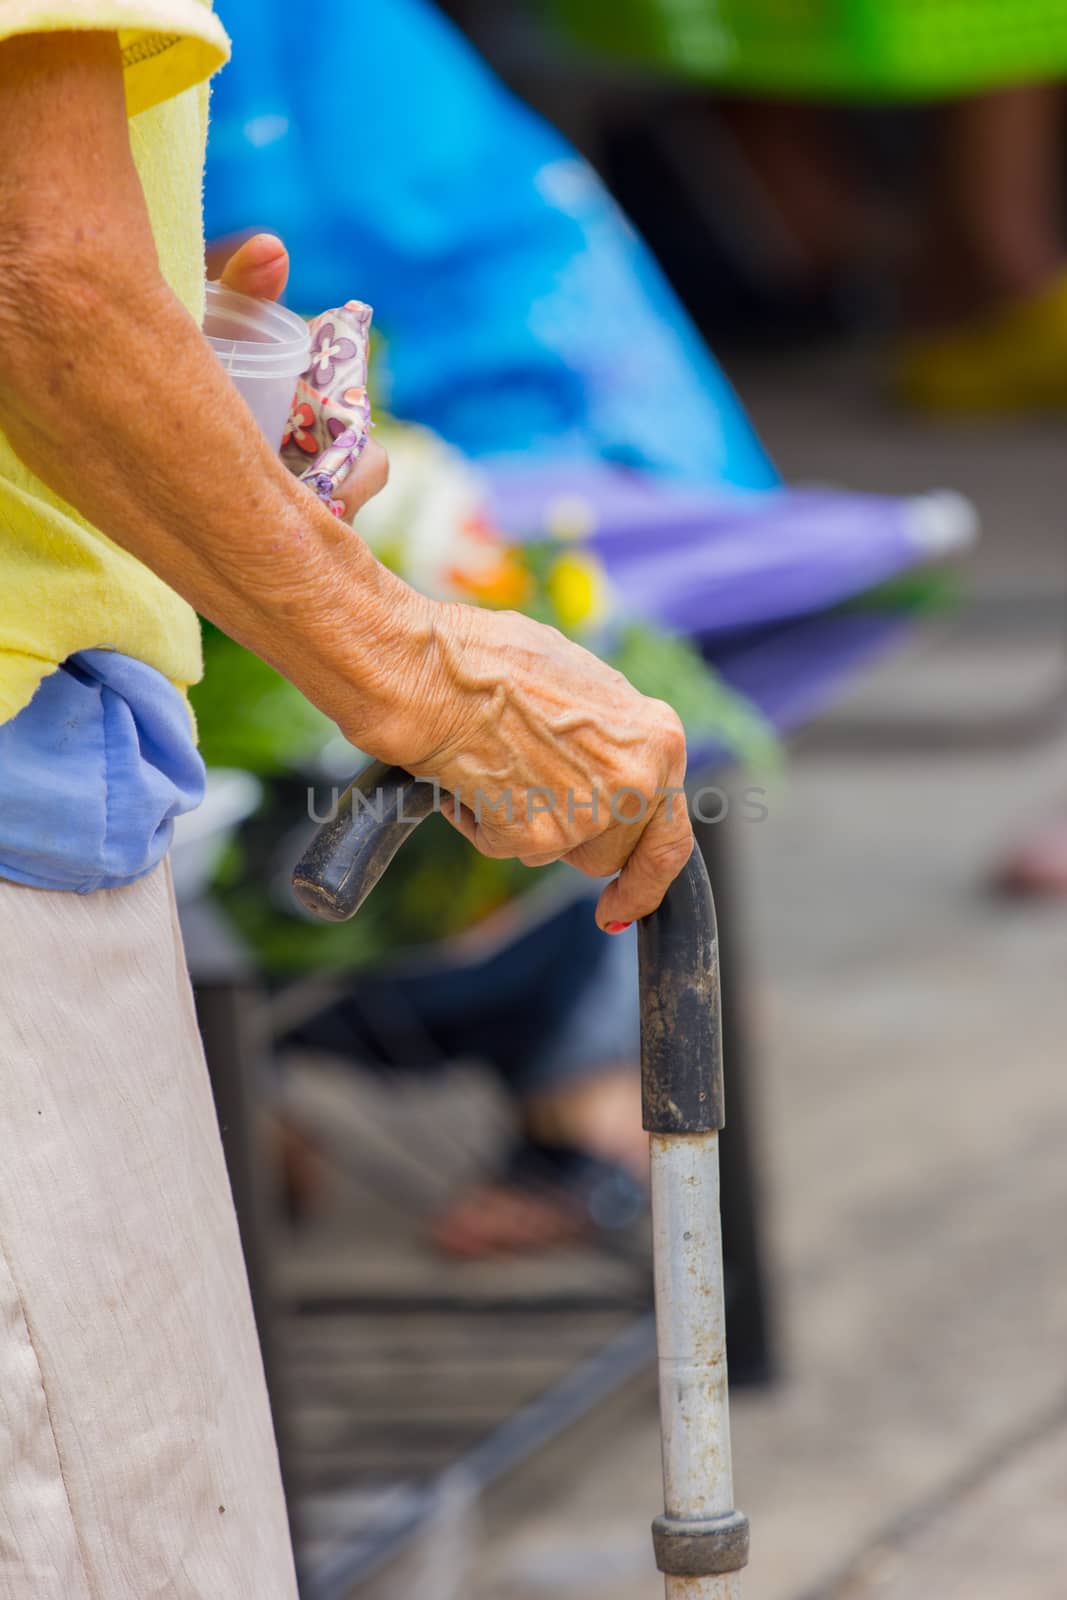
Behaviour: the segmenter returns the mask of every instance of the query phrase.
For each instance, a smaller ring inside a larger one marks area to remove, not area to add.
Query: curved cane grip
[[[399,848],[422,821],[435,809],[439,791],[435,784],[418,780],[400,768],[373,762],[358,775],[339,801],[332,818],[320,826],[293,873],[293,890],[305,909],[326,920],[338,922],[352,918],[383,875]]]
[[[639,949],[644,1126],[657,1133],[698,1133],[721,1128],[724,1118],[717,928],[713,898],[703,858],[695,847],[686,867],[669,889],[659,909],[639,923]],[[319,917],[338,922],[353,917],[414,829],[435,809],[439,791],[434,784],[417,780],[402,769],[373,762],[358,776],[340,800],[332,818],[321,826],[294,871],[292,887],[303,907]]]

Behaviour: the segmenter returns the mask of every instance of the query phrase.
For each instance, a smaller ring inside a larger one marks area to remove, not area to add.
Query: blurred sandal
[[[573,1147],[548,1143],[525,1134],[513,1147],[498,1177],[465,1192],[432,1224],[431,1239],[443,1252],[470,1259],[544,1252],[590,1235],[622,1232],[637,1222],[647,1207],[647,1190],[623,1164]]]

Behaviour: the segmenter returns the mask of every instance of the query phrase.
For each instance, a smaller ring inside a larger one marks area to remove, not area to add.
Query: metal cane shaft
[[[748,1556],[748,1520],[734,1510],[726,1359],[725,1300],[719,1207],[718,1131],[724,1123],[718,946],[713,899],[703,862],[695,851],[685,872],[668,893],[659,911],[640,926],[644,1124],[651,1136],[651,1188],[665,1511],[653,1524],[657,1561],[665,1577],[666,1600],[740,1600],[740,1572]]]
[[[706,1522],[734,1510],[726,1360],[722,1255],[719,1222],[718,1133],[691,1136],[651,1137],[652,1212],[665,1508],[669,1519]],[[733,1600],[741,1594],[738,1574],[665,1578],[667,1600]]]
[[[718,1209],[718,1134],[690,1137],[651,1138],[652,1205],[666,1513],[676,1518],[705,1519],[733,1510],[721,1248]]]

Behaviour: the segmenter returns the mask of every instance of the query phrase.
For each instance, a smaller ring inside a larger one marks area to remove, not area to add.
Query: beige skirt
[[[0,885],[0,1600],[296,1600],[296,1584],[270,1414],[233,1209],[166,866],[132,887],[81,896]]]

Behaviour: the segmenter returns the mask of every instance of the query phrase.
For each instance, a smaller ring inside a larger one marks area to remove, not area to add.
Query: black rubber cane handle
[[[713,899],[704,861],[695,847],[686,867],[669,889],[659,909],[639,924],[644,1125],[649,1132],[672,1134],[705,1132],[722,1127],[724,1118],[717,931]],[[344,921],[355,915],[411,832],[434,810],[439,791],[432,783],[421,782],[402,769],[373,762],[355,780],[336,805],[331,819],[321,825],[293,873],[293,888],[303,907],[325,920]]]
[[[718,939],[714,902],[706,866],[696,845],[684,870],[672,884],[658,910],[638,924],[640,985],[643,1122],[646,1131],[657,1134],[700,1134],[723,1128],[725,1120]]]
[[[305,908],[324,920],[339,922],[352,918],[379,881],[402,844],[435,807],[439,790],[435,784],[417,780],[401,768],[374,762],[359,774],[334,808],[331,818],[320,826],[296,868],[292,878],[295,895]]]

